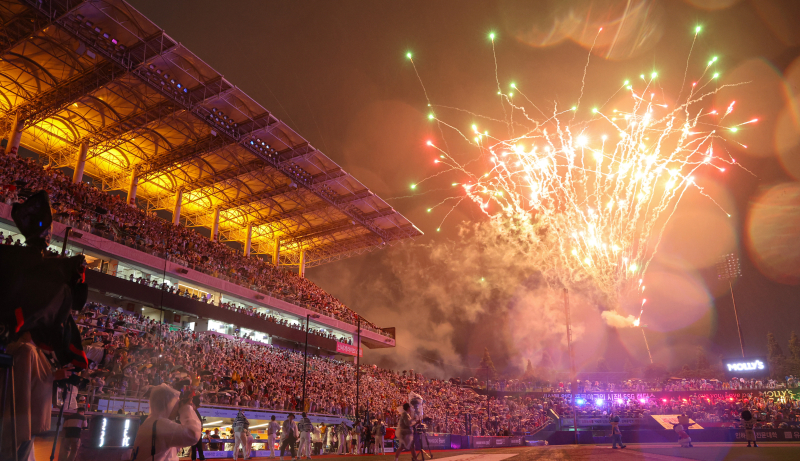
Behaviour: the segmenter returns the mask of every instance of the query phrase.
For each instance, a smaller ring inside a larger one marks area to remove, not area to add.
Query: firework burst
[[[519,99],[536,108],[514,83],[507,92],[498,87],[509,135],[498,139],[474,124],[470,130],[460,130],[431,113],[441,130],[452,130],[482,152],[479,162],[459,160],[466,157],[428,140],[428,145],[439,152],[435,161],[448,171],[456,172],[463,195],[453,196],[428,210],[441,206],[452,208],[465,199],[471,200],[513,244],[512,248],[538,268],[552,286],[586,289],[587,284],[604,295],[608,307],[615,308],[631,293],[637,294],[643,310],[644,275],[658,248],[665,227],[688,188],[703,192],[695,179],[702,169],[720,173],[735,163],[720,141],[756,119],[734,125],[728,123],[735,105],[733,101],[722,114],[710,107],[709,97],[725,86],[717,84],[719,74],[712,70],[717,58],[712,57],[695,83],[684,83],[686,98],[675,103],[667,102],[654,91],[657,74],[642,75],[636,82],[625,81],[614,94],[624,94],[624,103],[617,109],[594,108],[590,111],[572,107],[555,109],[539,118],[531,117]],[[587,119],[579,119],[579,112],[591,112]],[[639,324],[640,315],[631,325]]]

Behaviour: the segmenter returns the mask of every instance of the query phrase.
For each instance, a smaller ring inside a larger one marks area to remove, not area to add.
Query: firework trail
[[[471,132],[464,132],[430,114],[439,126],[451,129],[481,151],[481,160],[459,161],[467,155],[428,143],[437,153],[436,163],[459,175],[458,184],[463,192],[459,197],[472,201],[512,243],[510,249],[539,269],[551,286],[572,289],[593,289],[601,294],[605,305],[615,311],[631,293],[642,300],[639,318],[625,320],[632,326],[638,326],[644,310],[644,275],[656,252],[666,225],[689,187],[704,193],[694,180],[699,169],[713,168],[721,172],[736,161],[716,146],[724,136],[757,119],[738,124],[725,124],[734,104],[722,115],[710,109],[704,100],[726,86],[716,84],[719,74],[710,72],[715,56],[691,86],[687,99],[673,104],[659,98],[652,89],[658,74],[641,75],[641,83],[625,82],[621,88],[628,95],[625,107],[608,111],[604,106],[592,109],[589,119],[579,120],[577,106],[567,109],[555,107],[550,115],[536,120],[512,102],[513,93],[501,94],[504,103],[524,114],[528,127],[523,134],[498,140],[473,124]],[[511,89],[520,92],[515,84]]]

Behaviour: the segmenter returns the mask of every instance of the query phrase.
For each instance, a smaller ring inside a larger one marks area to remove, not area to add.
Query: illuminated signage
[[[336,342],[336,352],[355,356],[357,350],[356,346],[347,344],[346,343]],[[359,357],[363,357],[363,348],[358,348]]]
[[[131,447],[139,427],[139,419],[116,417],[107,416],[109,417],[98,417],[92,418],[90,423],[92,444],[94,448],[118,448]]]
[[[724,368],[726,373],[730,375],[756,375],[760,376],[767,373],[767,361],[763,358],[746,358],[744,359],[732,359],[724,362]]]
[[[122,438],[122,446],[127,448],[130,444],[129,430],[130,428],[130,419],[126,419],[125,422],[124,426],[124,430]]]

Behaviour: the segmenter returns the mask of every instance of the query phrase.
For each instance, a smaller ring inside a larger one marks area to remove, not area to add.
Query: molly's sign
[[[725,371],[728,375],[739,376],[762,376],[767,374],[768,372],[766,359],[759,357],[755,358],[737,359],[726,360],[723,364]]]

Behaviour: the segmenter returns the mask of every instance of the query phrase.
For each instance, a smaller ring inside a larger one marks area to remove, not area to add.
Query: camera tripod
[[[425,461],[426,457],[429,459],[433,459],[433,454],[430,448],[429,441],[427,435],[427,427],[423,424],[416,426],[414,436],[415,440],[413,442],[416,446],[416,440],[420,440],[419,447],[419,451],[421,459],[418,461]]]
[[[10,407],[11,412],[10,419],[12,435],[12,447],[14,447],[14,460],[18,461],[19,457],[18,447],[16,445],[17,441],[16,420],[16,412],[14,382],[13,357],[3,350],[0,354],[0,368],[5,369],[5,375],[0,403],[0,414],[4,419],[0,425],[0,440],[2,442],[5,423],[5,406],[8,399],[9,384],[10,386]]]

